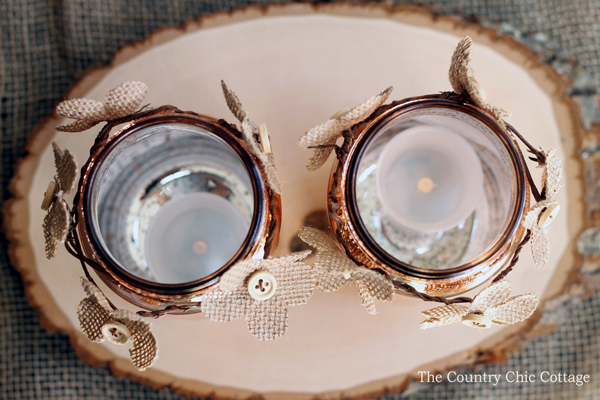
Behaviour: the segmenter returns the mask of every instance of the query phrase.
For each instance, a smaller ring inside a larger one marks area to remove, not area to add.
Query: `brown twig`
[[[501,272],[492,282],[492,284],[498,282],[509,274],[517,263],[519,259],[520,253],[522,249],[525,245],[530,240],[531,236],[531,230],[527,230],[527,234],[518,246],[508,267]]]

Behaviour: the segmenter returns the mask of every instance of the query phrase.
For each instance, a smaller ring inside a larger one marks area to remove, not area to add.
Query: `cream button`
[[[483,329],[490,328],[493,322],[488,318],[481,315],[473,314],[468,314],[462,317],[462,323],[468,326],[475,328],[479,328]]]
[[[271,153],[272,151],[270,144],[270,141],[268,133],[266,126],[266,124],[260,124],[259,127],[259,137],[261,146],[264,153],[267,154]]]
[[[547,228],[553,221],[559,212],[560,210],[560,205],[558,204],[553,204],[549,206],[548,206],[545,211],[541,214],[537,225],[543,229]]]
[[[335,113],[330,119],[338,119],[342,117],[342,116],[346,114],[350,111],[351,111],[351,108],[343,108]]]
[[[57,189],[57,185],[55,181],[51,181],[48,186],[46,192],[45,192],[43,201],[41,206],[42,210],[47,211],[52,203]]]
[[[120,322],[114,321],[109,321],[102,326],[101,331],[104,337],[105,338],[112,343],[121,345],[127,343],[131,337],[131,333],[128,327]]]
[[[257,271],[252,275],[248,281],[248,290],[251,297],[257,300],[263,301],[268,299],[272,297],[275,293],[277,288],[277,282],[274,276],[270,272],[266,271]]]

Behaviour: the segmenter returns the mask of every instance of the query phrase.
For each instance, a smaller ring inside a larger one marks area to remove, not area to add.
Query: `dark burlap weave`
[[[159,27],[177,25],[203,14],[251,4],[267,4],[277,1],[193,0],[109,0],[87,1],[65,0],[1,0],[0,5],[0,200],[4,202],[10,195],[7,186],[13,174],[15,162],[23,153],[28,134],[41,119],[52,112],[62,93],[89,67],[103,65],[109,62],[115,50],[133,41],[142,39]],[[182,398],[164,390],[157,393],[145,386],[122,379],[114,379],[105,367],[96,369],[86,366],[74,352],[66,335],[46,332],[40,325],[35,313],[26,302],[20,277],[10,264],[6,240],[0,242],[0,399],[169,399]],[[600,293],[584,300],[577,296],[567,296],[543,317],[547,320],[559,323],[558,329],[549,335],[529,340],[506,364],[478,368],[479,373],[503,373],[516,370],[539,374],[543,371],[586,373],[592,375],[592,383],[580,387],[571,384],[515,383],[500,382],[496,388],[488,383],[472,384],[413,384],[405,394],[386,396],[386,400],[405,398],[420,399],[600,399]],[[592,96],[600,86],[600,1],[586,0],[522,0],[438,0],[431,3],[437,13],[483,18],[483,23],[499,26],[502,32],[516,35],[561,71],[576,78],[572,93],[583,107],[586,124],[599,116]],[[573,67],[570,58],[578,60],[579,66]]]

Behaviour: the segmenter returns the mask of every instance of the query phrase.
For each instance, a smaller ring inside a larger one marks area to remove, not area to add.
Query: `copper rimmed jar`
[[[151,310],[161,310],[171,306],[180,306],[186,312],[198,312],[200,307],[187,305],[200,302],[202,293],[217,283],[220,275],[236,262],[244,259],[266,257],[277,244],[281,215],[280,196],[266,184],[264,172],[255,156],[249,151],[235,126],[208,116],[179,112],[166,112],[143,117],[125,126],[105,141],[97,142],[83,171],[76,207],[78,219],[78,233],[85,256],[101,266],[95,269],[103,281],[114,291],[133,304]]]
[[[478,107],[439,96],[427,96],[393,103],[382,107],[370,118],[354,127],[344,135],[344,142],[330,177],[328,202],[330,222],[337,239],[345,248],[347,254],[358,263],[387,273],[392,279],[398,292],[404,292],[402,285],[407,284],[427,295],[448,296],[463,293],[486,281],[508,264],[526,231],[521,224],[524,212],[529,206],[529,186],[524,158],[512,135],[494,118]]]

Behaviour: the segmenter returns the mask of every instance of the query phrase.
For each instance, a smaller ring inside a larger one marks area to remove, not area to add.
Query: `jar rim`
[[[348,218],[349,229],[362,245],[378,260],[399,273],[418,278],[447,278],[466,273],[475,267],[489,260],[506,246],[517,232],[526,207],[528,193],[524,161],[520,150],[508,132],[491,116],[487,112],[469,104],[460,103],[452,100],[442,99],[421,98],[393,104],[383,112],[367,122],[355,136],[346,160],[343,166],[343,175],[345,179],[345,185],[342,201],[346,203]],[[360,162],[369,146],[379,133],[393,121],[411,114],[428,108],[443,109],[466,114],[484,124],[500,141],[509,155],[511,163],[515,172],[515,189],[511,201],[516,205],[509,212],[505,225],[483,252],[469,262],[451,268],[438,270],[417,267],[401,261],[393,257],[382,248],[369,234],[358,210],[356,194],[356,179]]]
[[[251,254],[256,243],[260,242],[264,235],[264,220],[267,214],[266,206],[263,200],[268,189],[262,172],[258,165],[256,158],[251,154],[241,138],[241,134],[227,123],[205,115],[188,113],[163,113],[136,120],[122,128],[106,140],[102,146],[94,151],[90,156],[80,191],[81,198],[79,210],[83,217],[83,224],[79,224],[84,230],[84,235],[91,245],[93,250],[100,257],[102,265],[113,278],[126,284],[131,287],[158,294],[173,295],[189,293],[209,287],[216,283],[218,277],[238,261]],[[130,135],[152,126],[162,125],[170,123],[177,123],[200,128],[224,142],[239,158],[247,172],[251,183],[254,197],[254,206],[252,218],[248,231],[243,243],[230,260],[214,272],[194,281],[179,283],[161,283],[142,278],[125,269],[111,254],[101,242],[99,233],[93,221],[92,200],[92,189],[96,181],[99,168],[115,148]]]

